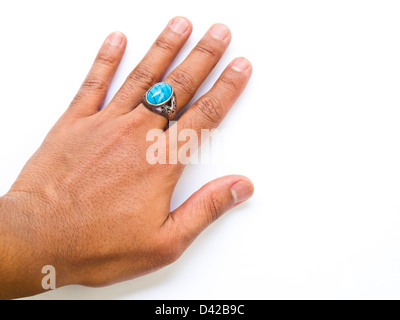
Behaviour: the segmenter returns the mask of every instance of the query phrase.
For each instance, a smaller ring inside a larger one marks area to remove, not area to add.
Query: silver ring
[[[155,113],[165,117],[170,121],[174,119],[176,114],[176,110],[177,106],[175,93],[171,85],[165,82],[161,82],[156,84],[147,91],[143,98],[143,104],[151,111]]]

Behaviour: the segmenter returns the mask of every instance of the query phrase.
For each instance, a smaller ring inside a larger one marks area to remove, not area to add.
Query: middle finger
[[[174,89],[177,99],[177,113],[190,101],[198,89],[208,76],[220,59],[226,50],[231,40],[231,33],[228,27],[222,24],[214,24],[209,30],[183,62],[167,76],[164,82],[169,83]],[[132,112],[137,115],[140,114],[145,116],[154,127],[165,127],[168,122],[168,120],[162,116],[150,112],[142,103]]]
[[[152,85],[161,80],[161,78],[190,36],[192,29],[190,21],[182,17],[173,18],[154,43],[150,50],[139,64],[131,73],[124,84],[104,111],[109,113],[119,115],[128,113],[138,106],[144,94]]]

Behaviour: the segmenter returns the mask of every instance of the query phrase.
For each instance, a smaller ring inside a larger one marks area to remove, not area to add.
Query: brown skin
[[[225,212],[251,196],[253,192],[252,182],[242,176],[227,176],[210,182],[191,197],[179,208],[170,213],[170,203],[173,191],[184,169],[184,164],[150,165],[146,160],[146,150],[152,142],[146,142],[146,134],[152,128],[166,128],[167,119],[146,109],[141,103],[144,93],[154,84],[162,80],[163,75],[190,35],[193,26],[186,18],[177,17],[171,21],[110,103],[100,111],[110,83],[126,49],[126,37],[120,33],[112,33],[104,43],[87,78],[73,102],[48,135],[43,144],[26,165],[9,192],[0,199],[0,298],[7,299],[32,295],[42,292],[42,266],[53,265],[57,272],[57,287],[72,284],[101,286],[136,277],[158,269],[176,260],[203,229]],[[210,91],[197,101],[177,122],[178,129],[191,128],[196,130],[216,128],[245,87],[253,69],[245,58],[238,58],[230,64]],[[221,57],[229,44],[231,36],[227,27],[218,24],[213,26],[183,63],[164,79],[175,88],[180,110],[187,104]]]

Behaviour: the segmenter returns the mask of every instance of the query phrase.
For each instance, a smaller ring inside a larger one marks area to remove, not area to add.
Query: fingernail
[[[246,59],[244,58],[237,58],[237,59],[233,61],[231,66],[233,70],[237,71],[238,72],[243,72],[250,68],[251,66],[250,62]]]
[[[211,27],[210,31],[209,31],[212,37],[218,40],[222,41],[227,39],[228,38],[230,34],[230,30],[225,25],[221,24],[215,24],[215,25]]]
[[[254,190],[253,185],[247,182],[243,181],[238,181],[240,182],[235,183],[231,188],[232,195],[234,199],[236,205],[237,204],[244,201],[248,200],[253,194]]]
[[[118,32],[115,32],[111,34],[108,39],[108,43],[112,46],[117,46],[115,47],[122,45],[123,41],[124,41],[124,37],[122,33]]]
[[[190,26],[187,21],[184,18],[178,17],[174,19],[173,20],[170,26],[173,32],[180,34],[184,34],[189,28]]]

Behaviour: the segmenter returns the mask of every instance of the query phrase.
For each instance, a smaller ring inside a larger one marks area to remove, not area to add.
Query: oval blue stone
[[[173,90],[171,86],[167,83],[162,82],[155,85],[148,91],[147,96],[147,101],[151,104],[156,105],[161,104],[165,102],[171,97]]]

